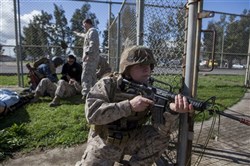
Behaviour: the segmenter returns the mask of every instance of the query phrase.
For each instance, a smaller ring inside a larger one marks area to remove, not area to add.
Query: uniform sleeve
[[[79,82],[76,81],[74,84],[74,86],[77,92],[80,93],[82,89],[82,87],[79,83]]]
[[[112,88],[111,79],[107,79],[110,77],[106,77],[98,81],[93,87],[88,94],[85,106],[85,114],[87,121],[91,124],[100,125],[104,125],[110,123],[119,119],[123,117],[126,117],[130,115],[132,111],[131,108],[131,104],[130,106],[129,100],[125,100],[118,102],[110,102],[110,98],[109,95],[112,95]]]
[[[85,33],[73,32],[76,36],[84,38],[86,37],[86,34]]]

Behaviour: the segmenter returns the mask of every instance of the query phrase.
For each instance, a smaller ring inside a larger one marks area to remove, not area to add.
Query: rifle
[[[28,83],[30,84],[30,88],[33,90],[35,90],[41,79],[38,74],[39,73],[36,73],[35,69],[31,67],[29,63],[25,65],[27,66],[25,67],[27,67],[29,71],[28,76],[30,79],[30,81]]]
[[[172,91],[172,87],[171,85],[151,77],[149,80],[150,86],[147,86],[143,84],[132,82],[126,79],[123,79],[122,82],[124,85],[130,88],[133,88],[138,91],[145,97],[152,100],[157,101],[161,99],[167,102],[172,101],[174,101],[177,94],[173,93]],[[202,112],[203,111],[207,110],[211,113],[215,113],[229,118],[240,122],[246,125],[250,126],[250,120],[249,120],[242,118],[237,117],[221,111],[213,109],[215,105],[215,101],[216,97],[214,96],[211,97],[205,101],[201,101],[191,97],[186,96],[187,99],[189,103],[193,105],[194,110]],[[158,87],[152,86],[151,86],[155,82],[166,85],[169,87],[170,91]],[[155,107],[165,108],[165,105],[154,104]]]

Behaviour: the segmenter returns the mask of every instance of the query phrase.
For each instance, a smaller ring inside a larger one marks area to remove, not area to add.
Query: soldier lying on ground
[[[186,113],[193,110],[193,106],[187,102],[187,98],[177,94],[174,102],[168,103],[162,112],[158,110],[163,109],[154,106],[156,101],[143,97],[136,89],[127,88],[122,81],[125,78],[130,81],[145,85],[149,83],[148,81],[155,64],[155,60],[151,50],[142,46],[133,46],[124,50],[121,56],[119,74],[114,73],[113,75],[107,76],[98,81],[88,93],[85,106],[85,112],[86,118],[90,125],[91,125],[86,149],[81,160],[76,163],[77,166],[92,166],[96,165],[111,166],[115,164],[137,166],[141,165],[150,166],[161,156],[168,146],[168,142],[170,134],[177,121],[179,113]],[[125,155],[131,156],[129,160],[124,160]],[[163,114],[159,116],[160,112]]]
[[[33,95],[24,91],[18,93],[15,91],[7,89],[0,89],[0,117],[6,115],[10,112],[12,112],[16,110],[25,104],[29,102],[30,102],[31,99],[33,99]]]

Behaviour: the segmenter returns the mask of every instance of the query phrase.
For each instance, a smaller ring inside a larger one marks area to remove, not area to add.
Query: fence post
[[[18,31],[19,37],[18,35],[19,43],[19,49],[18,47],[19,51],[20,59],[19,58],[20,62],[20,66],[21,74],[20,73],[21,77],[21,87],[24,87],[24,79],[23,64],[23,55],[22,57],[23,51],[22,43],[21,32],[21,26],[20,11],[20,0],[17,0],[18,17]]]
[[[119,71],[119,62],[120,58],[121,44],[120,26],[121,22],[120,24],[121,20],[120,22],[121,18],[121,14],[119,11],[118,15],[117,28],[117,45],[116,60],[116,71]]]
[[[187,45],[186,50],[187,48],[186,57],[186,64],[185,79],[183,89],[183,94],[186,96],[191,96],[192,92],[193,79],[194,75],[193,76],[195,66],[194,65],[195,59],[195,55],[196,33],[197,29],[196,24],[197,26],[198,11],[197,13],[198,7],[198,1],[196,0],[188,0],[188,9],[189,7],[188,14],[188,19],[187,40]],[[179,144],[177,152],[177,164],[180,165],[190,165],[191,161],[191,156],[188,156],[189,152],[187,152],[193,149],[187,149],[187,145],[190,140],[192,141],[192,137],[189,132],[189,130],[188,113],[184,114],[181,114],[180,117],[179,139]]]
[[[20,48],[19,38],[18,31],[18,26],[17,21],[18,23],[17,18],[18,20],[17,15],[17,5],[16,7],[17,1],[15,0],[13,1],[14,5],[14,13],[15,29],[15,36],[16,44],[15,48],[16,54],[17,70],[18,78],[18,85],[19,87],[23,85],[21,85],[20,72],[20,57],[19,57],[21,52],[19,51],[21,51]]]
[[[111,20],[112,6],[110,2],[109,4],[109,13],[108,28],[108,62],[110,65],[110,43],[111,37],[110,39],[111,32],[110,34],[111,29],[110,31],[111,25]],[[105,47],[105,51],[106,53],[106,49]]]
[[[143,28],[144,12],[144,0],[138,0],[135,2],[137,2],[136,6],[137,20],[137,33],[136,31],[137,35],[137,45],[142,45],[143,43]]]
[[[246,67],[245,82],[245,86],[249,88],[250,86],[250,33],[249,35],[249,42],[248,51],[247,62]]]

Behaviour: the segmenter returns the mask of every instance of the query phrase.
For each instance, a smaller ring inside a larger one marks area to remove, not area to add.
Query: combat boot
[[[32,103],[36,103],[36,102],[40,101],[41,94],[39,92],[35,92],[34,97],[30,102]]]
[[[55,107],[60,105],[60,98],[57,96],[55,96],[52,101],[52,102],[49,103],[50,108],[51,107]]]

